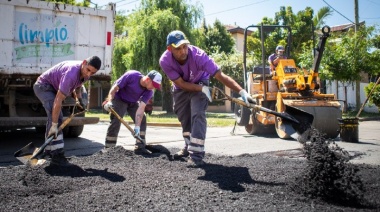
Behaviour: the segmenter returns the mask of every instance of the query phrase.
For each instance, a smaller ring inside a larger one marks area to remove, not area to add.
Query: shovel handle
[[[216,87],[213,87],[213,92],[212,90],[213,97],[216,97],[216,94],[219,92],[227,99],[230,101],[246,107],[251,108],[255,108],[261,111],[263,111],[269,113],[287,120],[291,121],[292,123],[299,124],[299,121],[290,115],[286,113],[280,113],[269,109],[252,103],[248,104],[244,101],[240,99],[230,97],[230,96],[226,94],[220,89]]]
[[[142,142],[143,142],[143,139],[139,136],[134,136],[134,131],[127,123],[114,109],[110,107],[109,109],[112,114],[128,129],[130,131],[134,138]]]
[[[30,159],[34,159],[39,155],[41,154],[44,149],[45,149],[48,144],[50,144],[54,137],[53,135],[49,137],[45,140],[45,141],[43,145],[34,153]],[[81,114],[87,111],[85,110],[84,110],[77,113],[73,113],[59,126],[58,131],[60,131],[65,127],[67,126],[74,116]]]

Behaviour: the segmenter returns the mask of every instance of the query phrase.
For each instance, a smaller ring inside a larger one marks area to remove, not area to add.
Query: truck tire
[[[239,126],[244,126],[248,125],[251,112],[249,108],[245,107],[235,103],[234,108],[234,110],[236,122],[238,125]]]
[[[80,136],[83,131],[84,127],[84,125],[80,125],[82,126],[71,126],[67,128],[69,129],[66,136],[66,137],[75,138]]]
[[[67,126],[62,130],[63,134],[64,137],[71,138],[75,138],[80,136],[83,131],[84,127],[84,125],[80,125],[78,126]],[[64,116],[70,116],[71,112],[70,113],[71,108],[68,109],[66,108],[62,110]],[[79,114],[78,117],[85,117],[85,114],[83,113],[81,114]],[[76,110],[75,113],[79,112],[80,111]]]

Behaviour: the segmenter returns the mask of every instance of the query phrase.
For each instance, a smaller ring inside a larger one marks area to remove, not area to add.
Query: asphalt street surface
[[[302,146],[296,141],[279,139],[276,134],[258,136],[250,135],[245,131],[244,127],[237,126],[232,134],[233,127],[209,127],[207,131],[207,136],[205,146],[206,153],[221,155],[237,156],[243,154],[251,154],[267,152],[272,152],[275,154],[287,154],[297,156],[297,150]],[[336,143],[350,154],[352,163],[363,163],[373,165],[380,165],[380,140],[378,136],[380,121],[364,121],[359,123],[359,143],[341,142],[339,137],[335,139]],[[104,148],[105,135],[108,127],[108,122],[101,121],[97,124],[91,125],[85,125],[84,130],[80,137],[76,138],[65,138],[65,150],[67,156],[85,156],[92,155]],[[0,167],[6,167],[12,165],[22,165],[13,155],[14,152],[31,142],[37,147],[41,146],[44,142],[44,138],[42,134],[37,134],[33,129],[19,130],[8,132],[0,132],[1,141],[0,144]],[[146,139],[148,144],[158,144],[170,148],[182,148],[184,144],[180,127],[170,127],[148,126]],[[122,125],[119,135],[117,144],[128,150],[133,150],[134,140],[129,131]]]

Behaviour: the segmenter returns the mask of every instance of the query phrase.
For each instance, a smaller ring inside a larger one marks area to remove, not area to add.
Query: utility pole
[[[358,9],[359,5],[358,4],[358,0],[354,0],[355,19],[355,34],[359,29],[359,18]],[[356,93],[356,109],[359,110],[361,104],[360,93],[360,80],[356,80]]]

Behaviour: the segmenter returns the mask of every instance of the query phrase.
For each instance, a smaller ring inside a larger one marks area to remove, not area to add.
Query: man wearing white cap
[[[140,136],[143,140],[143,142],[136,140],[135,147],[135,153],[144,154],[150,153],[145,149],[146,143],[145,139],[146,127],[146,118],[144,112],[146,104],[153,97],[153,89],[160,89],[162,78],[161,74],[154,70],[151,71],[145,76],[138,71],[134,70],[128,71],[114,83],[109,92],[107,99],[103,104],[105,110],[109,111],[110,106],[122,117],[128,112],[128,113],[135,123],[134,133],[135,132],[134,136]],[[105,142],[105,148],[115,147],[121,124],[119,120],[111,113],[110,117],[111,121],[107,131]]]
[[[208,101],[212,101],[209,87],[209,78],[214,77],[226,86],[239,93],[244,101],[252,100],[249,94],[234,80],[222,72],[217,64],[201,49],[190,44],[183,32],[177,30],[169,33],[167,37],[167,49],[162,55],[159,61],[161,68],[167,76],[173,83],[173,93],[174,111],[182,125],[182,131],[185,142],[184,148],[174,155],[174,159],[189,156],[188,163],[191,167],[204,165],[203,159],[205,155],[204,147],[207,127],[206,112],[208,105]]]

